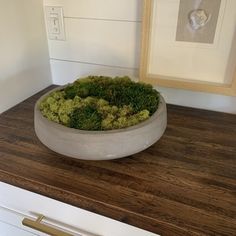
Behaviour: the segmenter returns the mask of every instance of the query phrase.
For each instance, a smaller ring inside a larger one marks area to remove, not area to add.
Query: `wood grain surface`
[[[163,235],[236,235],[236,116],[232,115],[171,105],[168,105],[168,125],[164,136],[155,144],[146,150],[126,158],[109,161],[82,161],[57,154],[43,146],[37,138],[34,132],[33,117],[33,108],[36,101],[41,95],[56,86],[50,87],[0,115],[0,181],[8,183],[108,217]]]

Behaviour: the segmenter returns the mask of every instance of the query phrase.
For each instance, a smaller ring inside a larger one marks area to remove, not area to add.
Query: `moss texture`
[[[135,83],[128,77],[116,77],[114,78],[102,76],[90,76],[85,78],[76,80],[73,84],[68,85],[64,89],[53,92],[40,103],[40,109],[43,115],[50,120],[64,125],[73,128],[84,130],[107,130],[125,128],[140,123],[148,118],[157,110],[159,102],[159,93],[150,85],[142,83]]]

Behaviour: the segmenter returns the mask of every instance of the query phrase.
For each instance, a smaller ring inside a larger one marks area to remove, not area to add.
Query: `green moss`
[[[102,116],[98,113],[97,109],[90,105],[87,106],[79,108],[76,108],[71,114],[70,127],[82,130],[101,130],[101,128]]]
[[[89,96],[101,98],[108,101],[112,105],[120,107],[124,105],[130,105],[134,110],[136,112],[146,109],[150,112],[151,116],[155,112],[158,106],[159,102],[159,93],[150,85],[142,83],[136,83],[131,81],[129,77],[116,77],[113,79],[109,77],[101,76],[89,76],[89,77],[75,81],[73,84],[65,88],[65,98],[73,98],[77,95],[83,98]]]
[[[85,78],[77,80],[72,84],[59,91],[53,92],[40,103],[40,109],[43,115],[48,119],[66,126],[84,130],[105,130],[125,128],[139,123],[147,119],[157,110],[159,102],[159,93],[149,85],[141,83],[136,83],[132,81],[127,77],[117,77],[113,79],[109,77],[99,76],[90,76]]]

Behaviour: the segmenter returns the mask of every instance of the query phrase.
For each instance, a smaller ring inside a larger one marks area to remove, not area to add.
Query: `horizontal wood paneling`
[[[137,78],[138,74],[138,70],[121,68],[113,67],[98,65],[88,64],[73,62],[55,60],[51,59],[51,69],[52,73],[53,81],[54,84],[63,85],[67,83],[73,82],[77,78],[89,75],[98,75],[117,76],[129,75],[131,78]]]
[[[44,0],[44,5],[55,6],[63,6],[64,12],[64,17],[75,17],[90,18],[105,19],[120,20],[137,21],[141,21],[141,12],[142,0],[118,0],[120,1],[114,0]]]
[[[65,19],[66,41],[61,41],[49,40],[49,45],[50,57],[58,59],[92,63],[132,68],[138,68],[139,62],[139,53],[140,45],[138,36],[140,33],[140,23],[107,21],[101,21],[82,19],[73,19]]]
[[[87,63],[106,64],[111,66],[134,67],[139,67],[139,51],[140,31],[141,23],[119,22],[121,20],[139,21],[141,17],[142,0],[122,0],[118,1],[114,0],[44,0],[44,5],[59,5],[63,7],[65,17],[67,41],[63,42],[57,41],[49,41],[50,57],[62,61],[51,60],[51,67],[53,80],[55,84],[64,84],[72,81],[77,77],[90,74],[119,75],[125,74],[132,76],[134,71],[135,78],[138,75],[137,70],[123,69],[94,65]],[[193,92],[177,89],[165,88],[161,88],[162,93],[169,103],[202,108],[207,109],[236,113],[235,107],[236,101],[234,97],[229,97],[204,93]],[[103,21],[102,19],[118,20],[118,21]],[[77,61],[79,62],[63,62],[62,60]],[[88,20],[78,18],[94,18]],[[78,17],[73,19],[67,17]],[[99,28],[93,29],[99,26]]]
[[[210,110],[236,114],[236,97],[230,96],[226,96],[218,94],[207,93],[191,91],[187,90],[170,88],[166,88],[157,86],[155,86],[158,91],[161,92],[162,96],[165,98],[166,102],[170,104],[174,104],[178,105],[198,108]]]

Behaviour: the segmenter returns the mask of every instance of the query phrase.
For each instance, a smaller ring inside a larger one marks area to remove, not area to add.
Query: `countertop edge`
[[[155,219],[120,208],[109,205],[102,202],[79,195],[73,193],[53,186],[46,185],[36,181],[30,180],[20,176],[1,170],[0,171],[0,181],[13,186],[35,193],[55,200],[64,203],[89,211],[93,213],[101,215],[139,228],[154,233],[159,234],[163,234],[167,235],[165,232],[168,232],[168,235],[174,236],[184,235],[195,234],[196,232],[190,231],[165,222],[159,221]]]

